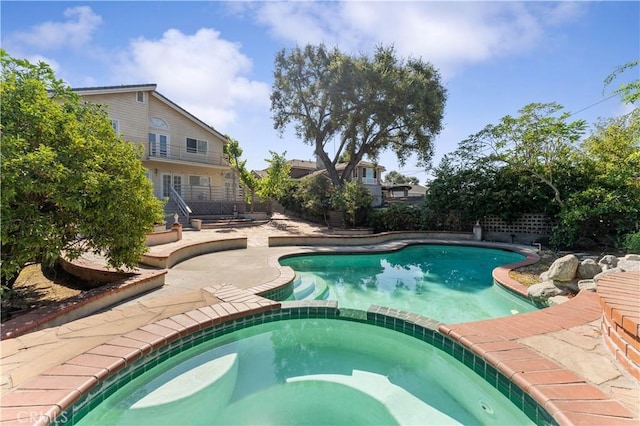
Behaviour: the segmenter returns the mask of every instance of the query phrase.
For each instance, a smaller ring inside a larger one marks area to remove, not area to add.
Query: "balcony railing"
[[[233,188],[195,185],[180,185],[173,187],[185,201],[232,201],[237,202],[244,201],[244,195],[241,189],[235,191],[234,194]]]
[[[148,142],[146,146],[146,160],[173,160],[204,164],[218,166],[229,166],[228,158],[222,154],[208,151],[206,152],[194,152],[183,145],[154,143]]]
[[[362,179],[361,177],[361,182],[366,185],[375,185],[379,184],[379,182],[377,178],[369,177],[363,177]]]

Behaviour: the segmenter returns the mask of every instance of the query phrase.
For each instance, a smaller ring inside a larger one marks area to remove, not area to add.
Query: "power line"
[[[574,112],[570,113],[567,117],[568,118],[589,109],[607,101],[619,95],[619,93],[614,93],[609,96],[605,98],[591,104]],[[397,172],[407,176],[414,175],[422,173],[429,173],[429,171],[420,169],[421,170],[410,170],[406,171],[400,170]],[[480,151],[483,155],[492,148],[486,147]]]
[[[581,112],[582,112],[595,106],[606,101],[619,95],[620,94],[614,93],[608,97],[592,104],[579,110],[572,113],[568,116],[566,117],[570,117]]]

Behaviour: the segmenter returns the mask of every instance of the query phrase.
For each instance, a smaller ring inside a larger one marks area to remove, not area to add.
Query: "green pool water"
[[[315,254],[280,258],[280,264],[295,269],[296,276],[293,299],[322,299],[337,300],[339,306],[365,310],[372,305],[379,305],[416,313],[449,324],[506,316],[536,310],[535,306],[493,284],[492,270],[498,266],[521,261],[526,257],[517,253],[502,250],[474,247],[443,245],[413,245],[392,253],[321,255]]]
[[[401,424],[419,425],[474,424],[532,424],[531,420],[496,389],[451,356],[422,341],[394,331],[367,324],[329,319],[300,319],[278,321],[249,327],[211,340],[186,350],[148,370],[113,393],[76,424],[83,425],[385,425]]]

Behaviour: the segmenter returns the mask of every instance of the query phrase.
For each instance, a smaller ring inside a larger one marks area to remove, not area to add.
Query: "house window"
[[[149,156],[154,157],[168,157],[168,136],[163,134],[149,133]]]
[[[144,103],[144,92],[140,91],[137,91],[136,94],[136,101],[140,103]]]
[[[120,133],[119,128],[119,121],[117,120],[113,120],[112,118],[111,123],[111,125],[116,135],[119,136]]]
[[[186,151],[189,153],[206,154],[207,150],[207,145],[208,145],[207,141],[194,139],[195,138],[186,138]]]
[[[368,169],[364,168],[362,170],[362,177],[365,178],[367,177],[367,170]]]
[[[151,127],[168,130],[170,128],[169,127],[166,121],[161,118],[157,117],[152,117],[149,119],[149,123],[150,127]]]
[[[358,178],[358,169],[356,166],[353,171],[353,178],[356,179]]]
[[[189,178],[189,185],[194,186],[210,186],[210,177],[206,176],[190,175]]]
[[[377,177],[377,169],[373,169],[373,178],[376,179]]]

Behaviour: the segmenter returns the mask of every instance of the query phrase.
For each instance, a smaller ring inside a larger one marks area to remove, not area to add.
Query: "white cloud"
[[[240,45],[220,38],[220,33],[212,29],[201,29],[191,36],[175,29],[166,30],[161,39],[153,40],[142,38],[134,39],[130,44],[128,53],[122,57],[114,73],[119,84],[132,83],[157,83],[159,91],[204,121],[218,127],[225,127],[236,120],[238,116],[237,109],[256,107],[266,109],[269,104],[269,86],[262,82],[250,80],[244,76],[251,71],[252,61],[242,53]]]
[[[13,34],[10,43],[25,44],[42,49],[55,49],[67,47],[76,47],[84,45],[90,42],[95,31],[99,27],[102,22],[102,18],[93,12],[91,8],[87,6],[81,6],[66,9],[63,14],[67,19],[63,22],[58,22],[50,21],[34,26],[27,32],[21,32]]]
[[[488,2],[355,2],[327,2],[316,3],[304,2],[271,2],[261,3],[251,8],[245,8],[244,13],[252,13],[257,22],[267,27],[271,34],[283,40],[301,45],[308,43],[322,43],[338,46],[341,50],[353,53],[370,52],[374,46],[381,44],[394,45],[402,56],[420,57],[433,63],[446,74],[454,72],[466,64],[482,62],[498,56],[514,54],[531,49],[543,40],[546,26],[561,23],[579,16],[582,6],[576,4]]]

